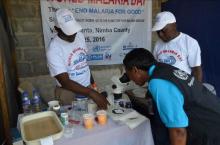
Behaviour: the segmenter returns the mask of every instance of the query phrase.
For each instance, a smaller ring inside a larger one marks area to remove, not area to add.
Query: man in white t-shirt
[[[100,108],[106,109],[107,105],[107,101],[106,98],[93,89],[89,87],[91,84],[91,74],[86,58],[87,51],[87,47],[85,43],[85,39],[82,33],[80,32],[82,28],[76,21],[74,17],[72,12],[67,9],[60,9],[56,11],[55,22],[56,23],[55,27],[57,34],[52,40],[47,51],[47,57],[48,65],[51,76],[56,78],[58,87],[56,89],[55,93],[59,98],[63,95],[62,91],[67,92],[62,96],[71,96],[71,98],[66,98],[67,100],[70,99],[69,104],[71,104],[71,100],[73,100],[74,94],[90,97],[98,106]],[[64,100],[64,102],[69,102]]]
[[[176,26],[176,21],[175,16],[170,12],[167,11],[163,12],[157,13],[155,25],[153,26],[152,31],[156,31],[160,39],[156,42],[153,52],[154,57],[160,62],[166,63],[174,66],[188,73],[193,75],[197,80],[202,81],[202,77],[201,58],[201,52],[200,47],[197,41],[193,38],[188,35],[181,32],[178,32]]]

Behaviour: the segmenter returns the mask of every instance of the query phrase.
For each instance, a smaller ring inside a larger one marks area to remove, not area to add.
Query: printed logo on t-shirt
[[[187,73],[183,71],[178,69],[179,70],[174,70],[173,73],[176,77],[183,80],[187,80],[189,76],[188,75]]]
[[[159,61],[160,62],[165,63],[170,65],[174,65],[176,62],[176,61],[175,57],[171,56],[169,56],[163,59],[158,58],[160,59],[158,59]]]
[[[82,52],[78,55],[78,59],[74,60],[73,64],[75,65],[86,60],[86,56],[84,52],[83,54]]]
[[[74,49],[69,55],[68,59],[67,63],[68,61],[68,67],[69,71],[68,71],[71,77],[74,77],[82,75],[88,71],[89,71],[88,65],[86,59],[87,58],[86,53],[84,48],[79,48],[81,47]]]
[[[82,69],[84,70],[74,71],[69,72],[70,76],[70,77],[74,77],[82,75],[88,71],[87,69]]]
[[[174,65],[177,61],[181,61],[179,62],[183,61],[183,59],[181,55],[178,51],[172,50],[161,50],[157,55],[158,60],[161,62],[166,63],[172,65]]]

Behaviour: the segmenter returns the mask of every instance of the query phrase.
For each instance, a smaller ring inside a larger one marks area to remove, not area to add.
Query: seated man
[[[171,12],[165,11],[166,12],[162,12],[158,13],[156,17],[156,21],[152,29],[152,31],[156,31],[158,35],[159,39],[156,43],[154,49],[153,54],[156,60],[160,62],[166,63],[176,67],[188,73],[193,75],[196,79],[202,82],[202,77],[201,56],[201,52],[200,47],[197,41],[197,40],[186,34],[177,30],[176,18],[175,17]]]
[[[56,97],[59,97],[64,104],[71,104],[72,100],[74,99],[74,95],[86,96],[92,99],[98,106],[100,108],[106,109],[107,105],[107,101],[106,98],[90,87],[91,83],[91,74],[86,58],[87,48],[85,43],[85,39],[83,35],[80,31],[82,28],[76,21],[74,17],[72,12],[67,9],[58,9],[55,15],[56,23],[55,27],[57,34],[52,40],[47,51],[47,57],[48,65],[51,76],[56,77],[58,87],[56,89],[55,93]],[[69,95],[69,100],[68,98]]]
[[[150,52],[143,48],[138,48],[129,52],[124,58],[123,63],[125,67],[126,73],[130,80],[134,81],[136,84],[141,86],[148,82],[148,90],[152,97],[155,107],[155,114],[151,120],[152,127],[152,131],[154,135],[155,145],[220,145],[220,98],[216,96],[205,87],[193,76],[173,66],[163,63],[158,63]]]

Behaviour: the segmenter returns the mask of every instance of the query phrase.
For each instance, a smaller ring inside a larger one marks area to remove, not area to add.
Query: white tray
[[[27,145],[41,145],[40,140],[47,137],[52,137],[53,140],[59,139],[63,134],[64,130],[64,128],[62,124],[56,114],[52,111],[44,111],[46,112],[42,112],[29,115],[23,117],[20,122],[21,132],[22,138]]]

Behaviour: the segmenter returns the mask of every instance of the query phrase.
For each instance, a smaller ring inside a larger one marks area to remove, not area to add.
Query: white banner
[[[80,23],[83,28],[82,32],[84,33],[87,45],[89,50],[87,59],[90,65],[98,65],[117,64],[121,64],[124,57],[127,52],[134,48],[144,48],[151,49],[151,37],[152,5],[152,0],[41,0],[41,12],[42,18],[45,46],[46,50],[50,41],[55,34],[54,25],[54,14],[58,8],[66,8],[70,9],[73,13],[76,20]]]

